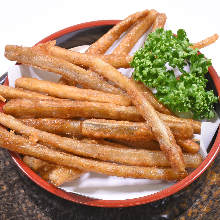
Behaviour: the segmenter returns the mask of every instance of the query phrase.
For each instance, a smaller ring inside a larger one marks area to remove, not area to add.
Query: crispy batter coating
[[[120,105],[127,106],[131,105],[131,100],[126,96],[113,94],[109,93],[105,93],[101,91],[99,91],[88,89],[83,89],[72,86],[64,85],[48,81],[22,77],[23,78],[18,78],[15,82],[15,86],[18,87],[29,90],[42,93],[45,93],[53,97],[57,97],[59,98],[76,100],[85,101],[90,101],[108,103],[112,103]]]
[[[76,156],[49,148],[45,146],[39,144],[32,146],[26,139],[21,136],[13,134],[9,132],[4,128],[0,127],[0,144],[3,148],[20,153],[26,155],[32,156],[55,164],[69,167],[76,168],[87,171],[91,171],[108,175],[112,175],[117,176],[135,178],[145,178],[157,180],[178,180],[184,178],[184,175],[175,172],[173,169],[169,168],[142,167],[136,166],[129,166],[89,159],[84,158]]]
[[[113,51],[112,54],[123,55],[123,54],[125,55],[129,54],[129,53],[135,44],[142,35],[150,28],[154,21],[158,13],[158,12],[154,10],[150,10],[147,16],[139,20],[134,26],[125,36],[119,44]]]
[[[149,12],[148,10],[143,10],[145,11],[138,12],[129,16],[117,24],[112,28],[105,34],[89,47],[86,53],[93,54],[104,54],[107,50],[120,36],[123,32],[124,32],[131,26],[135,23],[141,18],[146,16]]]

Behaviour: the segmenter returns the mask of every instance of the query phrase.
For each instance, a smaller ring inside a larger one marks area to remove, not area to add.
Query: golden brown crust
[[[119,165],[114,163],[104,162],[84,158],[76,156],[66,153],[54,150],[42,145],[38,144],[34,146],[30,146],[30,145],[23,137],[13,134],[12,134],[3,128],[0,127],[0,143],[1,147],[26,155],[33,156],[37,158],[45,160],[55,164],[70,167],[77,168],[82,170],[91,171],[108,175],[112,175],[117,176],[135,178],[145,178],[157,180],[175,180],[182,179],[184,176],[177,173],[172,169],[168,168],[141,167],[137,166],[133,166]]]
[[[122,21],[117,24],[112,28],[104,35],[100,38],[94,43],[90,46],[86,52],[86,53],[93,54],[104,54],[107,50],[114,42],[114,41],[118,39],[123,32],[127,30],[130,26],[136,22],[141,18],[146,16],[149,12],[148,10],[143,10],[145,11],[138,12],[129,16]]]
[[[119,105],[127,106],[131,105],[131,103],[130,99],[126,96],[113,94],[95,90],[78,88],[73,86],[63,85],[56,83],[48,81],[22,77],[23,78],[18,78],[15,82],[15,86],[18,87],[29,90],[42,93],[45,93],[53,97],[56,97],[64,99],[70,99],[75,100],[96,102],[109,103],[113,103]]]
[[[129,53],[135,44],[142,35],[150,28],[154,21],[157,15],[157,12],[154,10],[150,10],[147,16],[139,20],[134,26],[125,36],[121,41],[117,47],[113,50],[112,54],[123,55],[123,54],[125,55],[129,54]]]

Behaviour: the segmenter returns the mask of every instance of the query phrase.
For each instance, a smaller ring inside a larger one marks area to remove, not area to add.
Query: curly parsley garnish
[[[179,29],[176,36],[170,30],[166,31],[161,28],[150,34],[143,47],[136,52],[130,66],[134,67],[133,78],[144,83],[146,85],[151,88],[156,88],[157,92],[155,94],[159,101],[169,108],[175,113],[189,112],[192,113],[195,119],[213,118],[215,115],[213,107],[213,103],[217,102],[218,98],[214,95],[213,91],[206,91],[206,84],[208,80],[204,76],[208,72],[208,68],[211,64],[210,60],[205,58],[202,54],[197,55],[199,50],[190,48],[190,43],[183,29]],[[181,73],[180,77],[176,78],[173,70],[178,69]],[[187,65],[191,67],[188,73],[185,69]]]

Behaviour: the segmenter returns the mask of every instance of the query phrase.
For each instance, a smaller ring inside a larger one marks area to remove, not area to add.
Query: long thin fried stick
[[[123,54],[128,55],[131,50],[140,37],[150,28],[154,21],[158,13],[154,10],[150,10],[148,15],[137,22],[133,28],[129,31],[121,41],[117,47],[113,50],[112,54],[123,55]]]
[[[87,56],[86,53],[82,53],[74,51],[67,50],[67,49],[56,46],[52,46],[48,44],[44,44],[41,46],[45,46],[45,47],[51,56],[54,56],[58,58],[61,58],[71,63],[73,63],[73,60],[75,65],[83,65],[81,59],[86,59]],[[131,62],[133,57],[128,55],[117,55],[111,54],[103,55],[97,54],[99,55],[93,54],[91,56],[98,57],[106,62],[110,64],[116,68],[129,68],[130,66],[130,62]]]
[[[0,95],[1,95],[6,99],[8,100],[13,99],[19,98],[36,99],[42,99],[47,100],[45,99],[52,100],[60,100],[54,97],[41,94],[36,92],[32,92],[27,90],[21,89],[23,88],[15,88],[7,86],[1,85],[0,86]]]
[[[39,173],[42,178],[49,182],[58,187],[67,182],[72,181],[80,177],[84,172],[76,168],[70,168],[62,166],[54,166],[49,170],[40,170]]]
[[[159,13],[156,18],[153,24],[153,26],[151,32],[153,32],[158,28],[163,28],[166,22],[167,17],[166,14],[162,13]]]
[[[88,119],[83,121],[62,119],[44,118],[46,119],[20,119],[24,124],[46,131],[57,134],[64,135],[80,136],[81,135],[89,137],[102,138],[118,139],[131,140],[146,140],[144,141],[155,139],[149,126],[147,127],[144,123],[138,122],[120,121],[101,119]],[[167,123],[165,122],[167,126],[169,126],[174,134],[177,138],[186,139],[192,138],[193,134],[193,130],[190,124],[184,123],[179,124],[177,123]]]
[[[102,118],[118,120],[139,121],[143,121],[142,117],[136,110],[135,106],[130,106],[126,107],[113,104],[109,103],[91,102],[83,101],[61,100],[57,101],[58,100],[46,100],[16,99],[12,99],[6,103],[3,107],[3,111],[8,114],[12,115],[19,118],[60,118],[67,119],[83,117],[86,118]]]
[[[71,136],[78,137],[82,136],[82,131],[81,127],[82,125],[82,121],[78,120],[56,119],[58,118],[47,118],[35,119],[31,118],[33,119],[19,119],[20,121],[28,126],[30,126],[36,128],[40,130],[47,131],[47,132],[56,134],[64,136]]]
[[[56,186],[59,186],[66,182],[71,181],[79,177],[84,172],[76,168],[72,168],[56,165],[52,164],[36,158],[28,156],[24,156],[23,161],[32,169],[36,172],[39,173],[42,178],[47,181],[51,183]]]
[[[218,34],[215,34],[211,36],[206,38],[206,39],[203,40],[199,42],[195,43],[191,46],[191,48],[196,49],[196,48],[199,49],[203,48],[213,43],[219,38]]]
[[[0,144],[3,148],[20,153],[26,155],[32,156],[55,164],[69,167],[76,168],[87,171],[91,171],[108,175],[112,175],[117,176],[135,178],[145,178],[159,180],[177,180],[183,178],[184,176],[172,170],[174,169],[166,168],[142,167],[134,166],[118,165],[118,164],[89,159],[84,158],[76,156],[66,153],[55,150],[39,144],[34,145],[34,146],[21,136],[13,134],[12,132],[9,132],[3,128],[0,127]]]
[[[150,127],[145,123],[136,122],[120,121],[111,120],[99,119],[92,119],[88,120],[82,121],[81,125],[82,133],[83,136],[99,138],[119,139],[130,140],[143,140],[148,141],[154,139],[155,139]],[[177,134],[176,138],[192,138],[193,134],[193,131],[190,125],[184,124],[186,125],[182,125],[182,129],[178,127],[179,132],[178,130],[176,133],[176,124],[169,124],[165,124],[170,127],[175,136],[175,134]]]
[[[104,145],[88,143],[84,143],[77,140],[74,140],[70,138],[61,137],[57,135],[48,133],[44,131],[39,130],[32,127],[27,126],[11,116],[0,113],[0,123],[5,126],[17,132],[27,136],[35,135],[40,143],[44,144],[69,152],[76,154],[76,155],[88,157],[106,161],[117,162],[123,164],[139,166],[160,166],[164,167],[170,165],[163,152],[159,151],[139,150],[122,147],[122,148],[118,147],[116,148],[110,145]]]
[[[57,118],[64,119],[80,117],[91,118],[102,118],[118,120],[131,121],[143,121],[143,119],[134,106],[130,106],[126,107],[124,106],[120,106],[108,103],[84,102],[80,101],[58,100],[41,100],[15,99],[7,102],[3,107],[4,112],[15,116],[19,118]],[[158,116],[165,122],[173,126],[177,126],[181,129],[181,123],[184,128],[184,126],[188,127],[187,124],[191,125],[194,133],[200,133],[201,127],[201,122],[189,119],[184,119],[169,115],[158,113]]]
[[[100,76],[92,71],[86,70],[80,67],[70,63],[62,59],[59,59],[55,57],[45,54],[45,52],[42,52],[42,48],[39,46],[32,48],[16,46],[10,45],[5,46],[5,57],[12,61],[16,61],[23,64],[29,65],[58,74],[68,79],[78,83],[84,87],[115,94],[125,94],[121,90],[111,85]]]
[[[86,62],[84,61],[89,59],[87,54],[83,54],[76,52],[70,53],[72,52],[63,48],[57,47],[52,47],[49,45],[45,45],[45,49],[46,49],[48,53],[59,58],[62,58],[69,61],[79,65],[82,65]],[[154,108],[160,112],[167,114],[171,114],[171,112],[164,106],[160,103],[158,101],[152,93],[143,83],[134,81],[137,85],[138,90],[144,94],[144,95],[153,106]],[[133,57],[127,56],[129,60]]]
[[[15,82],[15,86],[18,87],[29,90],[39,92],[45,93],[51,96],[60,98],[77,100],[84,101],[90,101],[108,103],[112,103],[120,105],[127,106],[131,105],[131,103],[130,99],[126,96],[118,95],[89,89],[83,89],[72,86],[64,85],[60,85],[60,84],[48,81],[22,77],[23,78],[18,78]]]
[[[23,123],[29,126],[45,131],[52,133],[61,135],[78,137],[85,136],[95,138],[106,138],[111,139],[115,141],[120,140],[125,144],[131,142],[133,143],[133,146],[140,146],[147,149],[158,150],[158,143],[155,145],[153,141],[155,138],[152,134],[151,130],[146,128],[143,123],[136,123],[125,121],[119,121],[100,119],[94,119],[82,121],[61,119],[46,118],[44,119],[18,119]],[[176,123],[165,123],[170,127],[177,139],[178,144],[182,147],[185,152],[193,153],[197,153],[199,150],[199,145],[191,140],[193,132],[191,125],[186,123]]]
[[[149,89],[141,82],[136,81],[132,79],[131,79],[136,85],[136,89],[141,93],[142,93],[144,97],[148,100],[155,109],[156,110],[162,113],[170,115],[172,114],[170,110],[163,105],[163,104],[159,102],[150,90],[151,89]]]
[[[104,54],[107,50],[120,36],[123,32],[127,30],[127,29],[141,18],[146,16],[149,12],[148,10],[143,10],[145,11],[138,12],[129,16],[117,24],[112,28],[105,34],[89,47],[86,53],[95,54]]]
[[[70,81],[66,79],[63,77],[61,77],[58,81],[59,84],[64,85],[74,86],[77,84],[73,81]]]
[[[168,159],[171,163],[172,167],[180,172],[185,172],[185,167],[182,154],[181,148],[177,145],[174,137],[172,133],[168,127],[164,125],[164,124],[159,117],[157,113],[152,106],[143,95],[137,88],[135,83],[123,75],[113,67],[107,63],[98,58],[92,58],[84,65],[88,65],[88,67],[112,81],[122,89],[126,91],[130,96],[133,103],[136,107],[139,112],[142,116],[149,124],[152,129],[152,131],[155,136],[160,144],[161,150],[164,151]]]

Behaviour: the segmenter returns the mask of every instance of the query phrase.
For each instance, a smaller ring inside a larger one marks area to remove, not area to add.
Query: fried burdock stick
[[[85,61],[89,59],[87,54],[81,54],[77,52],[70,53],[72,52],[68,50],[63,48],[61,48],[56,46],[56,47],[49,45],[45,45],[47,44],[41,46],[45,46],[45,51],[46,49],[48,53],[59,58],[65,59],[70,62],[72,62],[79,65],[84,65]],[[137,87],[143,94],[153,106],[156,110],[165,114],[171,114],[171,113],[165,106],[158,102],[158,101],[152,93],[143,83],[134,81],[137,85]],[[131,56],[125,56],[129,59],[128,60],[132,58]],[[108,56],[115,56],[113,55],[105,55]]]
[[[123,54],[125,55],[129,54],[129,53],[140,37],[150,28],[154,21],[158,13],[158,12],[154,10],[150,10],[147,16],[139,20],[130,31],[126,34],[117,47],[113,50],[112,54],[123,55]]]
[[[78,101],[60,100],[41,100],[15,99],[16,100],[11,100],[3,106],[4,113],[11,114],[19,118],[59,118],[64,119],[80,117],[91,118],[102,118],[119,120],[130,121],[143,121],[143,119],[137,111],[135,107],[131,106],[125,107],[112,104],[108,103],[104,104],[105,103],[83,102]],[[193,129],[193,133],[200,133],[201,129],[201,122],[189,119],[185,119],[159,113],[158,114],[163,121],[178,127],[185,126],[187,127],[187,124],[190,124]]]
[[[40,46],[36,46],[32,48],[9,45],[5,46],[5,57],[10,60],[35,67],[55,73],[60,75],[69,80],[77,83],[81,85],[85,88],[89,88],[105,92],[116,94],[125,94],[121,90],[111,85],[100,76],[92,71],[86,70],[80,67],[70,63],[64,60],[45,54]]]
[[[143,10],[145,11],[138,12],[129,16],[117,24],[112,28],[105,34],[89,47],[86,53],[93,54],[104,54],[111,45],[119,38],[122,33],[126,31],[126,30],[140,19],[146,16],[149,12],[148,10]]]
[[[52,133],[67,136],[77,136],[79,137],[84,136],[94,138],[107,138],[115,141],[119,140],[123,141],[124,140],[123,144],[126,144],[128,142],[132,142],[134,146],[140,146],[140,142],[143,149],[144,148],[154,150],[158,150],[159,144],[157,143],[156,145],[151,141],[156,139],[155,138],[152,133],[151,129],[146,127],[143,123],[137,123],[125,121],[119,121],[100,119],[94,119],[82,121],[73,120],[59,119],[48,118],[46,119],[20,119],[20,121],[28,126],[34,127],[40,130],[46,131]],[[193,134],[193,130],[190,124],[184,123],[179,124],[177,123],[165,123],[169,126],[176,137],[177,143],[182,147],[185,152],[194,153],[198,153],[200,146],[191,139]]]
[[[163,167],[170,166],[169,162],[162,151],[153,151],[138,149],[134,149],[122,147],[114,147],[110,145],[105,145],[81,142],[77,140],[70,138],[63,137],[43,131],[27,126],[11,116],[0,113],[0,123],[5,126],[15,131],[28,137],[32,136],[34,134],[38,139],[39,143],[51,146],[58,149],[62,150],[81,156],[93,158],[105,161],[115,162],[128,165],[143,166],[161,166]],[[199,161],[194,158],[200,157],[201,156],[196,154],[190,156],[194,159],[185,166],[191,165],[194,161]],[[186,163],[185,157],[189,158],[189,154],[183,156]],[[197,166],[198,164],[194,165]]]
[[[165,13],[159,13],[156,18],[153,24],[153,26],[151,32],[153,32],[158,28],[163,28],[166,22],[167,17]]]
[[[80,136],[81,135],[89,137],[102,138],[118,139],[131,140],[150,140],[154,139],[154,137],[150,128],[150,127],[141,122],[117,121],[113,120],[99,119],[88,119],[83,121],[62,119],[45,118],[41,119],[18,119],[25,124],[42,130],[57,134],[64,135]],[[193,134],[193,130],[190,124],[184,123],[179,124],[177,123],[168,123],[164,122],[167,126],[171,128],[172,131],[177,138],[187,139],[192,138]]]
[[[118,104],[119,105],[127,106],[131,105],[131,100],[126,96],[113,94],[89,89],[83,89],[72,86],[64,85],[60,85],[60,84],[48,81],[22,77],[23,78],[18,78],[15,82],[15,86],[18,87],[25,89],[42,93],[45,93],[51,96],[66,99],[70,99],[84,101],[89,101]]]
[[[26,99],[12,99],[6,103],[3,107],[3,111],[8,114],[10,114],[18,118],[61,118],[66,119],[83,117],[86,118],[102,118],[120,120],[139,121],[143,121],[141,115],[137,113],[135,106],[130,106],[126,107],[113,104],[109,103],[89,102],[85,101],[59,100],[60,101],[54,100],[40,100],[34,99],[36,100]]]
[[[45,49],[46,47],[48,51],[51,56],[54,56],[58,58],[61,58],[71,63],[75,62],[73,64],[82,66],[83,64],[81,61],[81,59],[86,59],[87,57],[86,53],[82,53],[74,51],[67,50],[67,49],[56,46],[49,45],[45,44]],[[91,54],[93,55],[91,56],[98,57],[106,62],[110,64],[116,68],[129,68],[130,66],[130,62],[131,62],[133,57],[128,55],[119,55],[111,54],[103,55],[97,54]]]
[[[31,169],[40,174],[41,177],[45,180],[51,183],[56,186],[58,186],[62,185],[62,184],[73,180],[78,178],[80,175],[84,173],[84,172],[76,168],[71,168],[57,165],[49,163],[45,161],[29,156],[24,156],[23,160]]]
[[[73,81],[68,81],[70,80],[63,78],[65,77],[61,77],[58,81],[59,84],[64,85],[74,86],[77,84]]]
[[[81,170],[90,171],[104,174],[109,175],[125,177],[136,178],[142,178],[158,180],[178,180],[183,178],[184,176],[174,171],[173,169],[169,168],[142,167],[136,166],[129,166],[95,160],[83,158],[66,153],[55,150],[39,144],[33,145],[20,135],[16,135],[11,132],[9,132],[5,129],[0,127],[0,145],[4,148],[21,154],[26,155],[32,156],[55,164],[72,168],[77,168]]]
[[[206,39],[203,40],[199,42],[195,43],[191,46],[190,47],[194,49],[197,49],[195,48],[199,49],[203,48],[213,43],[219,38],[218,34],[215,34],[211,36],[206,38]]]
[[[90,68],[106,78],[112,81],[122,89],[126,91],[130,97],[133,103],[136,107],[138,111],[142,116],[149,124],[155,137],[160,144],[161,149],[166,155],[168,159],[171,163],[172,168],[173,168],[177,171],[181,172],[185,172],[185,166],[182,154],[182,150],[176,143],[174,136],[170,130],[162,121],[155,110],[149,102],[144,96],[137,88],[135,83],[131,80],[122,74],[116,69],[107,63],[98,58],[91,58],[88,63],[84,63]]]
[[[141,93],[142,93],[144,97],[148,100],[155,109],[156,110],[159,112],[160,112],[164,114],[170,115],[172,114],[170,110],[163,105],[163,104],[158,101],[149,88],[148,88],[141,82],[135,81],[134,79],[130,79],[136,84],[136,89]]]
[[[109,119],[140,122],[144,120],[140,114],[139,114],[134,106],[128,106],[128,107],[116,105],[108,103],[86,102],[81,101],[59,100],[54,100],[18,99],[14,99],[9,101],[3,106],[3,110],[6,114],[10,114],[18,118],[53,118],[68,119],[80,117],[91,118],[104,118]],[[157,113],[161,120],[172,125],[180,128],[189,125],[193,128],[193,133],[200,133],[201,122],[198,122],[193,120],[180,118],[173,116]]]
[[[45,99],[52,100],[60,100],[54,97],[41,94],[36,92],[32,92],[27,90],[25,90],[21,88],[15,88],[7,86],[1,85],[0,86],[0,95],[2,96],[7,100],[19,98],[36,99],[42,99],[47,100]]]

